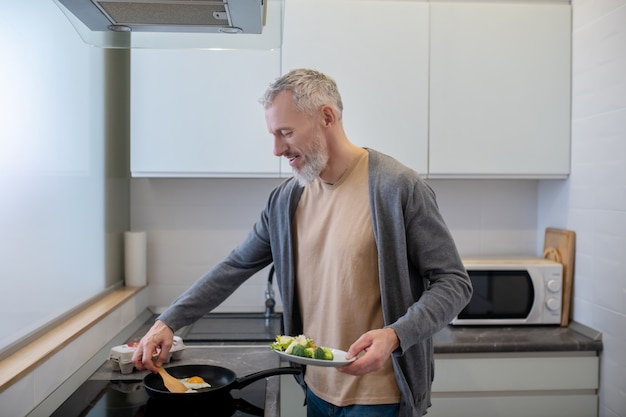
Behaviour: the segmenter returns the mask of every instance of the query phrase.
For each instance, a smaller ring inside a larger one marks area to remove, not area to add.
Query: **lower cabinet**
[[[428,411],[428,417],[593,417],[598,415],[599,358],[594,350],[578,352],[494,353],[462,354],[435,354],[435,377],[432,393],[432,406]],[[280,402],[281,416],[293,417],[306,416],[303,392],[291,375],[280,376]]]
[[[497,353],[465,354],[439,354],[435,356],[435,377],[432,393],[432,406],[428,412],[429,417],[488,417],[492,416],[523,417],[590,417],[598,415],[599,356],[593,351],[578,352]]]

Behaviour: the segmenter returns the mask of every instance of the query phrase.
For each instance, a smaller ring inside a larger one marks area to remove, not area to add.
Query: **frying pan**
[[[145,376],[143,382],[148,395],[152,398],[161,400],[164,399],[206,399],[206,397],[228,394],[231,389],[240,389],[258,380],[271,376],[285,374],[300,374],[303,368],[297,367],[281,367],[264,370],[238,378],[235,372],[227,368],[211,365],[180,365],[166,368],[168,372],[177,379],[186,378],[193,376],[201,376],[211,387],[197,390],[195,393],[174,393],[167,390],[160,375],[151,373]]]

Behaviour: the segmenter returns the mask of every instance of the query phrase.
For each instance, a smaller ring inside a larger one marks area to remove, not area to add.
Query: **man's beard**
[[[299,170],[293,168],[294,175],[301,186],[305,186],[315,180],[325,168],[329,159],[327,151],[322,145],[322,141],[319,136],[315,136],[312,141],[310,147],[308,148],[304,158],[304,166]]]

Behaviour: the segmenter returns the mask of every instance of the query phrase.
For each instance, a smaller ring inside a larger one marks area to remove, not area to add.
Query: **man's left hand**
[[[351,345],[346,356],[347,359],[360,355],[356,360],[347,365],[337,368],[341,372],[352,375],[359,376],[372,372],[376,372],[382,368],[385,362],[399,346],[399,340],[394,330],[390,328],[371,330],[364,334]],[[361,356],[361,352],[364,352]]]

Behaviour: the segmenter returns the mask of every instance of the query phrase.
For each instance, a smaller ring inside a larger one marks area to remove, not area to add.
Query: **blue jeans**
[[[399,409],[399,404],[368,405],[354,405],[342,407],[335,406],[321,399],[308,389],[306,390],[307,410],[307,417],[398,417]]]

